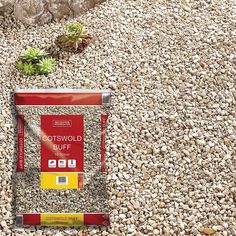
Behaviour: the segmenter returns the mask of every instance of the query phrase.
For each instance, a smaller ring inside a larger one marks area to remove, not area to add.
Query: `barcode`
[[[57,176],[57,184],[67,184],[67,177],[65,176]]]

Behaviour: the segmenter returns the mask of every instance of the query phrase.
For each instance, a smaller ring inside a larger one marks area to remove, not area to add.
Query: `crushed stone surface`
[[[119,236],[134,235],[171,235],[182,236],[191,235],[200,236],[210,232],[217,236],[236,236],[236,162],[236,9],[236,2],[232,0],[187,1],[135,0],[109,0],[89,11],[77,20],[83,21],[94,38],[93,42],[82,54],[60,53],[56,71],[48,76],[23,76],[13,65],[26,46],[32,47],[51,48],[54,40],[63,30],[62,25],[72,19],[41,26],[32,26],[27,28],[9,16],[0,24],[0,107],[0,185],[0,235],[115,235]],[[14,193],[12,185],[15,149],[14,138],[14,129],[15,125],[12,92],[16,87],[25,88],[51,88],[55,87],[76,88],[110,88],[113,92],[111,115],[109,121],[107,140],[108,179],[107,189],[111,214],[111,227],[107,228],[92,227],[88,228],[56,228],[30,227],[23,229],[14,227]]]

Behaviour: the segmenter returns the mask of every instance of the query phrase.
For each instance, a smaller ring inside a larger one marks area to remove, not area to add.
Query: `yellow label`
[[[84,223],[84,214],[80,213],[67,213],[69,214],[63,213],[50,213],[52,214],[46,213],[44,213],[40,215],[41,223],[42,226],[82,226]]]
[[[40,187],[43,189],[78,189],[78,173],[59,172],[41,172],[40,177]]]

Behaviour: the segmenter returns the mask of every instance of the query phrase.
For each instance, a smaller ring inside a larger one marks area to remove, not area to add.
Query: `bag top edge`
[[[30,89],[28,88],[24,89],[20,88],[16,88],[14,91],[14,93],[79,93],[111,93],[111,90],[109,89],[78,89],[60,88],[50,88],[40,89],[36,88]]]

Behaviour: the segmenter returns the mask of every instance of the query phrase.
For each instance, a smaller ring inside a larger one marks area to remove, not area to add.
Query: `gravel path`
[[[200,236],[205,229],[216,231],[213,235],[236,236],[236,162],[236,67],[236,3],[232,0],[194,1],[190,4],[188,0],[176,1],[136,0],[110,0],[90,11],[80,18],[95,38],[93,44],[87,48],[85,52],[79,55],[63,53],[55,73],[47,77],[43,76],[27,77],[20,74],[14,67],[15,60],[26,46],[48,47],[62,30],[63,21],[39,27],[26,28],[9,17],[0,27],[0,80],[1,84],[0,151],[0,177],[1,187],[0,196],[1,214],[0,227],[1,235],[51,235],[55,236],[68,235],[175,235],[179,236],[192,235]],[[67,229],[59,233],[58,228],[29,228],[24,230],[12,228],[14,216],[11,181],[12,177],[14,146],[13,138],[14,126],[12,119],[11,93],[15,87],[64,87],[111,88],[114,94],[108,133],[108,165],[110,173],[108,180],[108,188],[112,224],[111,228]]]

